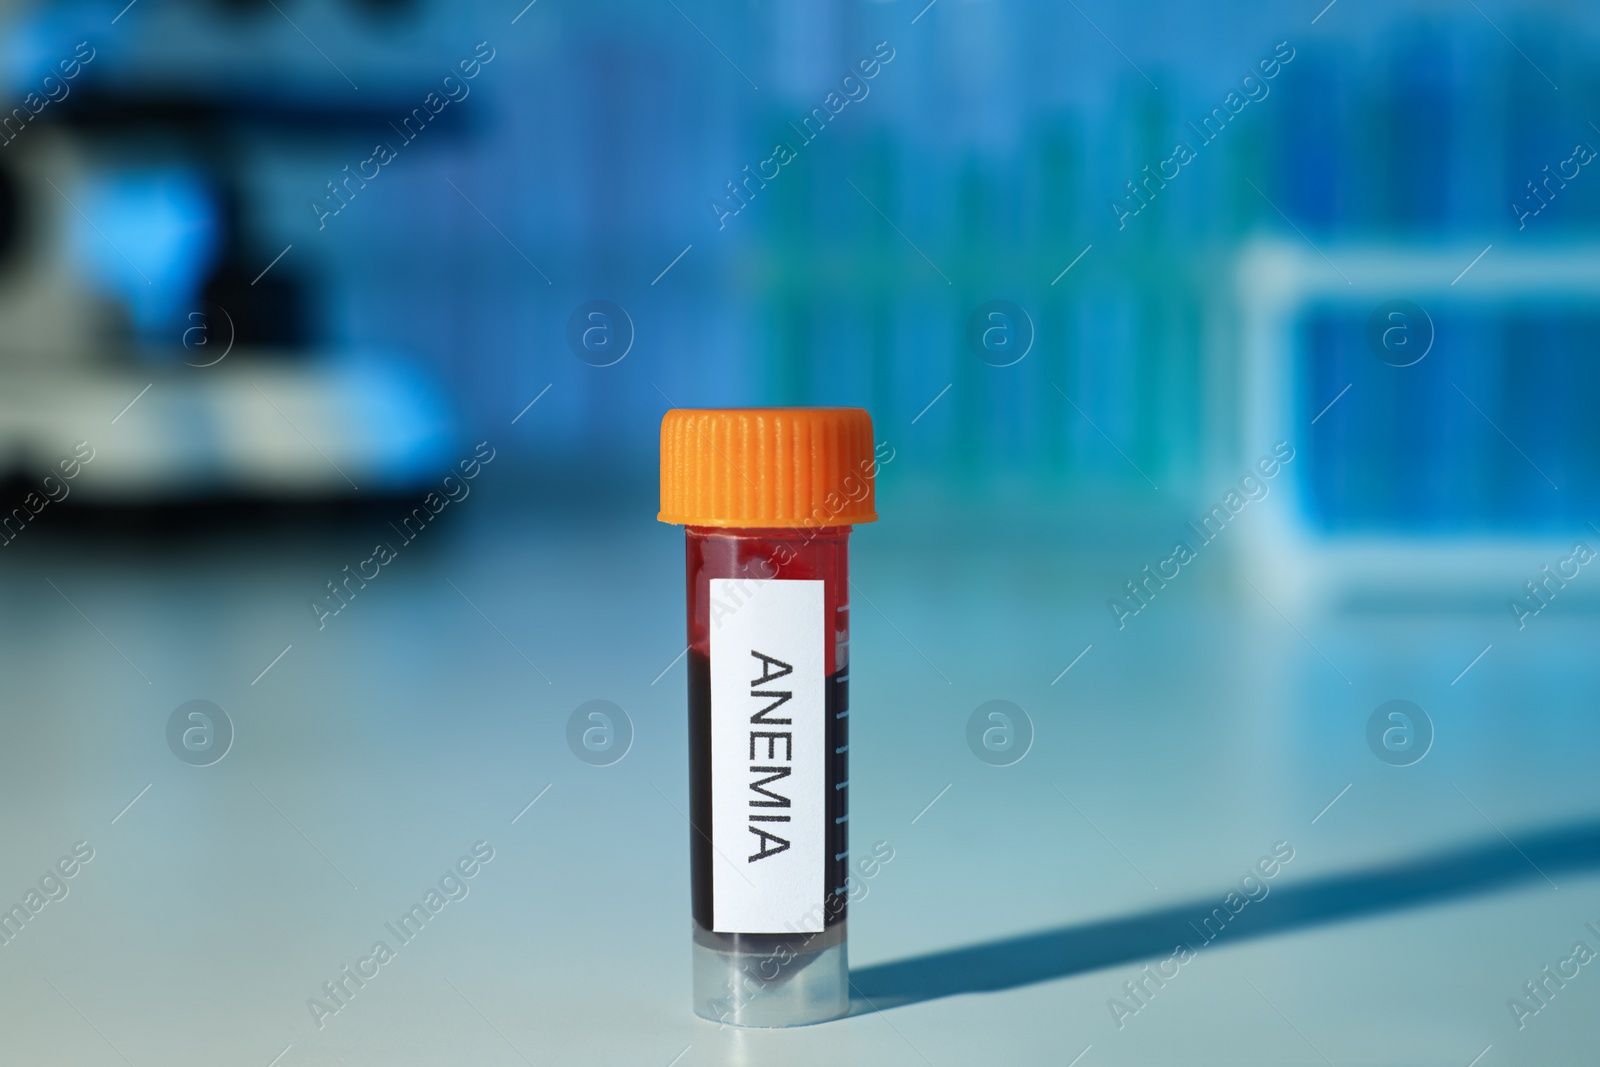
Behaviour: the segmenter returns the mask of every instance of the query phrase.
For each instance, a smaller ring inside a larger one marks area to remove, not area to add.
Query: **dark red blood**
[[[712,930],[711,756],[710,737],[709,582],[712,578],[823,580],[826,624],[831,632],[825,643],[827,777],[826,926],[845,920],[848,835],[848,537],[851,527],[834,527],[816,531],[742,530],[688,527],[686,541],[689,652],[688,675],[691,894],[693,919],[704,930]]]

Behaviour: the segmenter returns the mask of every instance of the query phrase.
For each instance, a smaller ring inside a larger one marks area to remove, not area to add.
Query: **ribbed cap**
[[[712,527],[803,528],[850,525],[875,521],[875,467],[870,416],[860,408],[750,408],[742,409],[673,409],[664,416],[661,428],[661,507],[658,517],[662,522]]]

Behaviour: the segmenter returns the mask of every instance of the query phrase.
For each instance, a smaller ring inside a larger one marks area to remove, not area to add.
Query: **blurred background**
[[[287,425],[305,403],[308,435],[358,483],[411,488],[460,441],[504,424],[548,384],[550,404],[506,434],[514,462],[650,479],[656,416],[668,404],[847,403],[867,406],[887,430],[909,425],[947,384],[951,391],[918,421],[915,463],[964,493],[1014,481],[1051,497],[1085,490],[1141,500],[1150,485],[1204,497],[1208,460],[1242,449],[1241,328],[1254,292],[1235,277],[1246,249],[1275,240],[1315,262],[1425,250],[1439,258],[1330,307],[1327,293],[1295,293],[1281,401],[1312,415],[1359,373],[1371,378],[1308,447],[1308,516],[1320,529],[1526,532],[1580,523],[1593,488],[1582,409],[1592,385],[1576,365],[1561,390],[1548,377],[1590,338],[1585,296],[1508,287],[1510,268],[1583,248],[1600,213],[1573,151],[1593,139],[1595,76],[1584,59],[1597,27],[1572,5],[1405,4],[1303,20],[1246,4],[1104,10],[952,2],[912,24],[894,4],[750,4],[708,14],[664,5],[530,8],[514,25],[490,9],[387,0],[291,6],[238,2],[135,4],[112,24],[102,4],[7,5],[4,78],[9,100],[44,99],[4,127],[7,401],[39,388],[55,424],[107,420],[148,381],[160,384],[117,424],[140,452],[86,471],[83,493],[140,501],[231,492],[272,497],[352,491]],[[1436,288],[1453,298],[1428,307],[1462,389],[1570,491],[1555,496],[1447,384],[1377,370],[1350,317]],[[984,366],[965,339],[971,313],[997,299],[1026,312],[1034,349],[1012,368]],[[566,338],[572,313],[596,298],[622,308],[638,338],[622,363],[575,359]],[[54,459],[40,404],[7,403],[5,452],[24,473]],[[1491,242],[1481,270],[1500,284],[1450,291],[1447,282]],[[1197,156],[1158,190],[1147,178],[1182,140]],[[284,419],[245,383],[252,373],[282,381]],[[831,94],[845,105],[820,134],[800,126]],[[876,50],[894,58],[866,80],[855,69]],[[799,157],[780,169],[768,161],[781,140]],[[1204,133],[1200,121],[1225,108],[1226,132]],[[81,40],[94,59],[62,78]]]
[[[968,1062],[1004,1050],[1017,1062],[1587,1062],[1597,1044],[1596,977],[1541,1000],[1523,986],[1599,922],[1593,556],[1600,548],[1600,176],[1600,13],[1578,3],[847,0],[436,3],[423,0],[0,3],[0,664],[6,687],[0,899],[14,900],[80,838],[100,849],[71,901],[49,903],[0,954],[16,1062],[406,1062],[590,1057],[595,1062]],[[680,532],[655,524],[658,420],[670,406],[862,405],[885,453],[877,525],[856,532],[856,847],[887,839],[897,855],[851,917],[861,1016],[793,1036],[719,1031],[688,1016]],[[1205,952],[1209,974],[1120,1018],[1109,1002],[1163,941],[1166,917],[1202,914],[1277,840],[1294,842],[1301,890],[1255,938]],[[303,1003],[477,839],[502,849],[461,924],[321,1025]],[[965,743],[967,716],[992,698],[1016,702],[1026,742],[1003,768]],[[620,757],[568,751],[568,716],[589,699],[616,701]],[[207,763],[170,738],[171,717],[205,699],[221,752]],[[938,951],[987,944],[986,967]]]

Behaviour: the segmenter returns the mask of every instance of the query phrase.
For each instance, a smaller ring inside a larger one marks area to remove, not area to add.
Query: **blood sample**
[[[661,521],[686,525],[690,856],[695,1012],[705,1018],[742,1026],[788,1026],[822,1021],[847,1014],[849,536],[853,525],[876,520],[871,422],[865,410],[845,408],[669,410],[661,430]]]

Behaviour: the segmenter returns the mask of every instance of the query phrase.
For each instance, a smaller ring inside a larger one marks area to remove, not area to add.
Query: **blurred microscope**
[[[78,503],[157,505],[225,500],[322,500],[392,495],[432,481],[454,459],[457,426],[445,391],[411,354],[327,342],[338,280],[320,266],[312,213],[291,213],[283,204],[305,198],[307,185],[284,174],[327,170],[326,162],[381,134],[437,66],[414,70],[426,14],[410,3],[280,4],[213,0],[111,10],[102,4],[0,5],[0,377],[0,479],[35,486],[87,445],[95,458],[77,470],[70,493]],[[310,46],[301,25],[314,26],[320,44]]]

